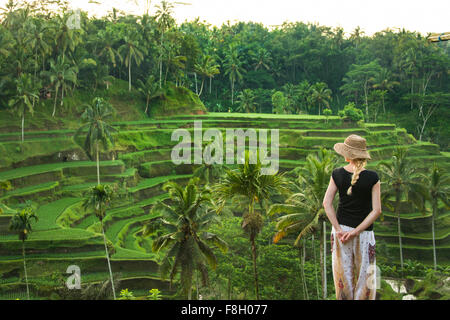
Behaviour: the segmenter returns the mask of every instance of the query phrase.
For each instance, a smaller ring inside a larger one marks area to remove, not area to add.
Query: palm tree
[[[54,117],[56,112],[56,105],[58,96],[58,92],[61,87],[61,97],[60,106],[63,107],[64,94],[69,86],[67,82],[71,82],[73,85],[76,81],[76,77],[77,71],[76,67],[71,66],[62,56],[58,56],[56,61],[52,59],[50,62],[50,70],[46,71],[42,71],[41,74],[48,77],[51,84],[54,88],[55,95],[54,100],[54,106],[52,114],[52,117]]]
[[[267,49],[263,48],[259,48],[256,53],[252,51],[248,53],[250,53],[256,61],[254,70],[256,71],[260,68],[263,68],[267,70],[270,70],[270,65],[272,61],[272,59],[270,53]]]
[[[435,240],[435,220],[438,214],[438,204],[439,200],[442,201],[447,208],[447,210],[450,205],[449,199],[450,191],[450,177],[445,173],[443,169],[439,167],[435,162],[430,170],[429,175],[422,175],[428,194],[427,200],[430,201],[432,210],[432,232],[433,254],[434,270],[438,269],[437,268],[437,262]]]
[[[400,260],[401,267],[403,270],[403,261],[402,240],[400,212],[402,198],[405,198],[407,203],[411,202],[415,206],[421,211],[425,211],[424,200],[426,196],[426,190],[419,180],[419,175],[416,171],[416,169],[406,157],[407,153],[407,148],[397,148],[392,157],[390,162],[383,161],[379,163],[379,168],[382,175],[383,176],[384,186],[381,196],[382,203],[389,209],[395,213],[397,217],[398,235],[399,240]],[[392,206],[389,199],[393,197],[394,199],[394,203]]]
[[[143,234],[147,237],[162,226],[166,228],[168,233],[161,235],[153,241],[152,250],[158,252],[166,248],[168,249],[162,261],[160,270],[164,279],[169,273],[171,283],[179,271],[183,296],[190,300],[193,274],[197,270],[201,275],[204,286],[208,281],[207,265],[214,269],[217,265],[217,260],[210,245],[214,245],[226,253],[228,248],[227,243],[213,233],[208,232],[209,225],[217,219],[217,215],[211,208],[210,189],[199,189],[197,185],[199,181],[199,177],[193,177],[184,189],[176,182],[170,181],[164,184],[163,189],[169,192],[171,201],[170,205],[160,202],[152,208],[152,212],[161,213],[161,218],[156,222],[145,225]]]
[[[194,64],[195,72],[196,72],[202,76],[202,81],[200,91],[198,95],[201,96],[203,90],[205,78],[207,77],[211,80],[214,75],[218,74],[220,73],[219,69],[219,65],[215,63],[213,57],[209,55],[204,55],[199,64]],[[211,81],[210,82],[210,88],[211,86]]]
[[[163,0],[160,5],[156,6],[157,10],[155,14],[155,18],[157,19],[158,25],[159,30],[161,35],[160,44],[160,56],[159,60],[160,78],[160,89],[162,86],[162,63],[163,47],[163,43],[164,33],[176,22],[172,16],[173,10],[174,7],[172,3]]]
[[[298,177],[293,185],[295,192],[286,200],[284,204],[275,204],[270,207],[269,212],[270,216],[281,213],[285,213],[285,215],[280,217],[276,226],[278,230],[274,237],[274,242],[276,243],[287,235],[293,233],[298,234],[293,246],[299,246],[303,238],[308,235],[314,235],[317,231],[321,230],[320,241],[321,270],[322,278],[323,298],[326,299],[327,295],[326,266],[326,215],[322,205],[323,198],[325,194],[331,174],[336,165],[337,160],[333,152],[323,148],[316,154],[311,154],[307,156],[305,167],[296,169]]]
[[[126,36],[123,39],[125,43],[119,48],[119,51],[124,58],[124,62],[126,67],[128,67],[129,89],[131,92],[131,66],[133,59],[138,67],[144,59],[145,49],[140,46],[139,41],[130,37]]]
[[[323,82],[318,82],[312,86],[310,99],[312,103],[318,106],[318,111],[320,116],[321,112],[321,107],[324,106],[329,107],[329,101],[331,100],[331,96],[332,92],[331,89],[328,89],[327,84]]]
[[[252,90],[250,89],[245,89],[237,96],[239,104],[237,111],[247,112],[245,113],[255,112],[256,106],[255,101],[255,97]]]
[[[145,97],[146,101],[145,115],[146,114],[148,114],[148,109],[150,100],[161,95],[162,93],[154,76],[153,75],[149,75],[146,80],[145,83],[141,80],[139,78],[137,81],[137,88],[140,93]]]
[[[95,40],[100,42],[99,47],[99,51],[97,55],[98,57],[102,57],[106,56],[111,64],[112,62],[114,69],[117,65],[117,62],[122,63],[123,59],[119,51],[114,46],[117,40],[112,32],[108,31],[100,30],[98,36]]]
[[[64,61],[68,48],[72,52],[74,52],[77,45],[81,43],[82,39],[81,34],[84,32],[80,24],[80,29],[75,28],[71,28],[68,23],[68,20],[72,15],[68,12],[61,15],[55,15],[54,19],[51,20],[53,24],[52,29],[53,29],[56,48],[55,49],[59,57],[60,55]]]
[[[244,213],[242,221],[242,227],[249,237],[251,244],[256,299],[259,299],[259,288],[256,258],[257,254],[256,238],[263,226],[263,217],[262,212],[264,209],[264,201],[267,201],[272,195],[286,192],[287,190],[284,174],[265,175],[261,174],[261,165],[259,152],[256,153],[256,164],[250,163],[250,151],[245,151],[245,163],[236,170],[226,168],[226,172],[222,180],[211,188],[216,198],[216,205],[218,213],[222,210],[227,200],[234,199],[238,197],[246,199],[248,203],[248,210]],[[260,211],[255,211],[255,202],[259,202]]]
[[[109,143],[113,144],[114,141],[110,133],[117,132],[117,130],[106,122],[113,116],[113,111],[112,106],[101,98],[98,97],[93,99],[92,105],[87,107],[83,114],[81,116],[81,120],[85,123],[76,132],[74,136],[75,141],[84,129],[88,128],[83,147],[88,156],[92,159],[92,151],[95,151],[96,155],[97,169],[97,177],[98,185],[100,185],[99,153],[99,145],[101,142],[103,149],[107,149]]]
[[[108,249],[107,242],[104,230],[103,221],[106,214],[106,210],[110,203],[113,195],[113,191],[111,189],[108,185],[103,185],[99,184],[92,188],[90,193],[88,197],[83,201],[83,207],[85,211],[90,207],[92,207],[96,216],[100,221],[101,227],[104,243],[106,256],[109,270],[112,289],[114,301],[116,297],[114,284]]]
[[[199,177],[201,181],[204,181],[206,185],[216,182],[224,172],[223,165],[221,164],[216,164],[214,163],[210,164],[204,163],[194,171],[193,174],[194,177]]]
[[[39,220],[35,212],[34,208],[29,205],[25,205],[27,206],[21,210],[12,217],[10,221],[9,230],[18,232],[19,238],[22,242],[22,254],[23,258],[24,270],[27,292],[27,299],[30,300],[29,289],[27,271],[26,265],[25,248],[25,242],[28,238],[32,230],[32,219],[36,222]]]
[[[240,59],[237,49],[235,45],[230,45],[227,52],[226,51],[225,60],[223,66],[225,69],[225,75],[229,76],[231,88],[231,104],[234,105],[234,89],[236,80],[240,81],[243,77],[242,73],[246,71],[243,67],[243,63]]]
[[[13,108],[21,118],[21,141],[24,142],[24,127],[25,115],[26,111],[33,115],[34,111],[34,106],[32,101],[39,98],[39,93],[38,89],[40,84],[34,82],[31,75],[26,73],[22,73],[15,81],[16,87],[16,93],[9,102],[9,106]]]
[[[397,81],[395,81],[391,80],[391,72],[386,68],[381,68],[380,72],[378,72],[374,78],[374,84],[371,86],[375,89],[378,89],[385,93],[383,94],[382,95],[382,99],[383,113],[386,113],[385,106],[385,100],[384,98],[386,92],[392,92],[395,86],[401,84]]]

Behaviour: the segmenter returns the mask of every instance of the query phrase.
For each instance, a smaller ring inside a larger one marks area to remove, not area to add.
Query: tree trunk
[[[396,202],[395,209],[397,217],[398,231],[399,242],[400,256],[401,269],[403,270],[403,256],[402,247],[401,228],[400,210],[400,205],[399,207],[400,201],[400,194],[398,190],[396,193]]]
[[[316,263],[316,256],[315,249],[314,238],[314,234],[312,234],[312,241],[311,239],[312,245],[313,257],[314,265],[314,269],[316,281],[316,287],[317,295],[317,299],[319,299],[320,295],[319,284],[317,272]]]
[[[147,96],[146,105],[145,114],[147,115],[149,103],[150,97],[149,95]]]
[[[25,109],[22,115],[21,126],[21,139],[23,143],[24,141],[24,123],[25,113]]]
[[[28,283],[27,270],[26,266],[25,251],[25,245],[24,247],[25,242],[23,239],[22,244],[22,252],[24,268],[24,272],[26,284],[27,292],[27,300],[30,300],[29,287]]]
[[[101,221],[101,225],[104,242],[106,256],[109,270],[110,277],[112,289],[113,295],[113,299],[116,300],[116,297],[114,284],[112,272],[109,256],[109,254],[107,246],[106,237],[104,232],[103,221]]]
[[[128,65],[129,69],[129,91],[131,91],[131,57],[130,55],[130,60],[128,61],[129,67]]]
[[[100,177],[99,160],[99,149],[98,140],[96,143],[96,157],[97,173],[97,180],[99,186],[100,184]]]
[[[55,91],[55,95],[54,106],[53,110],[52,117],[54,117],[56,112],[56,105],[58,93],[59,86],[56,86]]]
[[[255,289],[256,299],[259,300],[259,288],[258,277],[256,259],[257,255],[255,239],[255,235],[251,237],[252,255],[253,265],[254,273]]]
[[[435,236],[435,219],[437,211],[437,200],[433,199],[433,203],[432,222],[432,235],[433,253],[433,257],[434,269],[436,272],[437,268],[437,259],[436,255]]]

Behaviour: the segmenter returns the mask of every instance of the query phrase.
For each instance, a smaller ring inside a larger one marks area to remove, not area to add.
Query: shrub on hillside
[[[345,106],[343,110],[339,111],[338,114],[341,118],[348,119],[354,122],[358,122],[364,118],[362,110],[358,109],[352,101]]]

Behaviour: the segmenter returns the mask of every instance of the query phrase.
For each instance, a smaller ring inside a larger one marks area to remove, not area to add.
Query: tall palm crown
[[[226,252],[228,248],[226,243],[216,235],[207,231],[210,224],[216,220],[217,214],[211,209],[210,189],[199,189],[197,185],[200,178],[195,177],[190,180],[187,186],[183,188],[175,182],[170,181],[164,184],[163,189],[170,193],[171,205],[160,202],[152,208],[152,212],[161,213],[161,218],[155,223],[147,224],[144,228],[144,235],[150,235],[161,225],[169,232],[153,240],[152,250],[158,252],[166,248],[168,249],[161,265],[161,273],[164,278],[169,275],[171,282],[179,272],[183,295],[189,299],[191,298],[192,277],[196,269],[200,272],[204,286],[208,281],[207,264],[215,270],[217,263],[216,258],[210,245],[214,245]]]
[[[322,82],[319,82],[312,86],[311,95],[310,100],[319,107],[318,108],[319,115],[321,114],[321,110],[322,106],[326,106],[327,107],[329,106],[329,102],[331,99],[332,90],[328,89],[326,84]]]
[[[269,200],[272,195],[283,193],[287,192],[287,182],[283,174],[265,175],[261,174],[261,164],[259,152],[256,153],[256,164],[250,163],[250,151],[246,150],[245,155],[245,162],[236,170],[226,169],[226,173],[219,183],[215,184],[212,188],[215,198],[217,211],[220,212],[223,208],[227,200],[239,197],[246,199],[248,203],[248,208],[243,215],[242,223],[242,227],[249,237],[251,244],[255,286],[255,294],[257,299],[259,299],[259,289],[256,257],[257,259],[256,246],[256,237],[261,232],[263,225],[263,219],[262,212],[265,208],[264,202]],[[255,202],[259,203],[261,211],[255,211]]]
[[[110,104],[106,102],[101,98],[94,98],[92,104],[88,106],[80,118],[85,123],[75,132],[75,137],[79,136],[83,130],[88,129],[84,143],[84,149],[90,158],[92,158],[92,151],[96,151],[97,144],[101,143],[104,149],[108,148],[108,143],[114,143],[114,140],[111,134],[118,131],[106,122],[113,117],[114,111]]]
[[[28,237],[32,231],[32,221],[37,222],[38,218],[35,211],[32,207],[28,206],[21,210],[11,218],[9,228],[10,230],[18,232],[19,238],[22,242],[28,239]]]
[[[16,88],[16,94],[10,99],[8,103],[11,108],[21,117],[22,121],[21,128],[22,126],[22,143],[24,140],[24,121],[27,110],[30,114],[34,114],[34,106],[32,100],[39,99],[38,90],[39,83],[34,82],[31,75],[27,73],[23,73],[15,80]]]
[[[83,146],[84,150],[90,159],[92,159],[92,151],[96,151],[97,172],[98,184],[100,184],[99,153],[100,144],[102,143],[103,149],[108,149],[109,143],[114,144],[114,140],[111,134],[118,131],[106,122],[113,117],[114,113],[112,106],[101,98],[98,97],[93,99],[92,105],[88,105],[81,117],[81,119],[85,124],[80,127],[76,132],[73,139],[76,140],[83,130],[88,129]]]
[[[383,191],[381,195],[381,200],[385,207],[396,213],[397,217],[398,233],[399,240],[400,260],[401,266],[403,269],[403,257],[400,212],[400,205],[403,198],[408,203],[410,202],[421,211],[425,211],[424,201],[426,197],[426,188],[419,182],[420,175],[416,172],[416,168],[407,159],[407,149],[403,148],[397,148],[390,162],[382,161],[379,166],[382,177]],[[394,203],[392,204],[389,200],[394,197]]]
[[[101,221],[103,220],[106,214],[106,210],[110,203],[111,202],[113,193],[111,189],[108,185],[97,185],[91,189],[91,192],[88,197],[83,201],[83,207],[85,210],[91,206],[94,210],[96,217]]]
[[[439,208],[438,204],[440,200],[445,206],[448,210],[450,206],[449,195],[450,197],[450,176],[441,168],[435,163],[434,163],[430,170],[429,175],[422,175],[425,185],[428,191],[427,200],[431,203],[432,213],[432,232],[433,254],[434,268],[436,271],[437,265],[437,260],[435,240],[435,222],[437,217],[439,213]]]
[[[243,77],[243,73],[247,71],[243,67],[243,63],[240,58],[237,48],[234,46],[230,45],[224,61],[223,66],[225,70],[225,75],[228,75],[230,80],[231,86],[231,92],[232,94],[231,99],[231,103],[234,104],[234,87],[236,80],[240,81]]]

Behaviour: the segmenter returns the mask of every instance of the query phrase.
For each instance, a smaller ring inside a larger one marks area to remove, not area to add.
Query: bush
[[[341,118],[348,119],[354,122],[357,122],[363,119],[363,114],[362,110],[358,109],[352,101],[345,106],[343,110],[339,111],[338,114]]]

